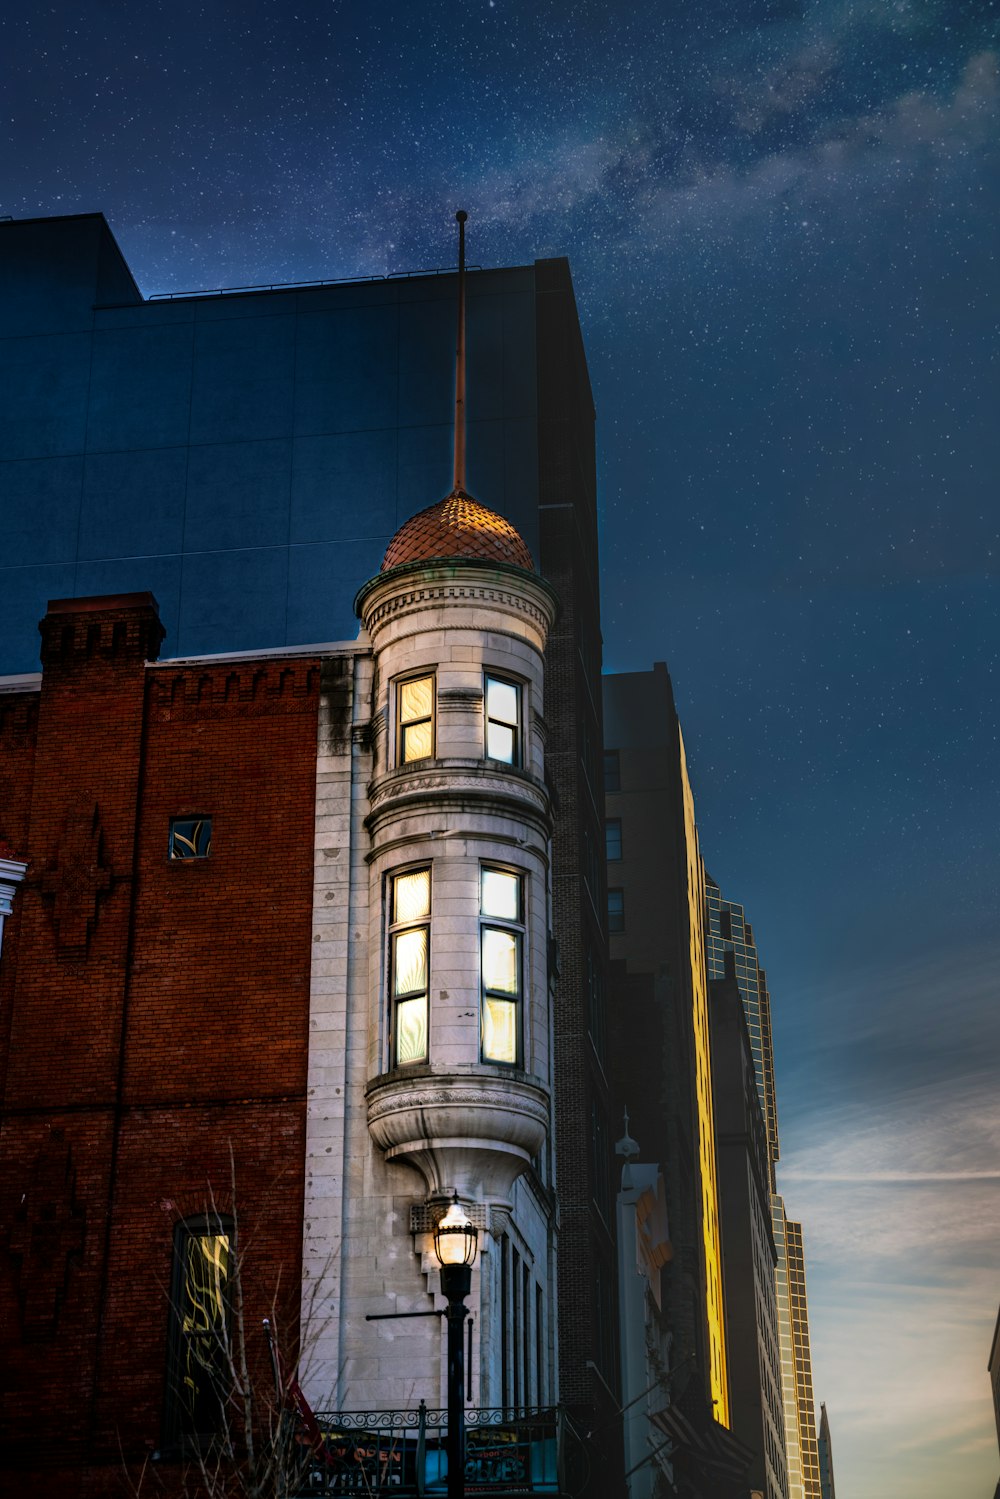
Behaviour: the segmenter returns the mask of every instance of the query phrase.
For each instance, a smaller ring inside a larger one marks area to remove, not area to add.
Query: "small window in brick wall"
[[[178,860],[208,857],[211,851],[212,818],[203,816],[172,819],[170,823],[169,846],[169,856],[171,860]]]

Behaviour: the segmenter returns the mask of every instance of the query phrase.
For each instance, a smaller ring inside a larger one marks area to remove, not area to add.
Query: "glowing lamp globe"
[[[435,1253],[442,1268],[453,1266],[473,1266],[476,1257],[478,1237],[478,1231],[468,1218],[461,1206],[456,1192],[452,1203],[434,1231],[434,1241]]]

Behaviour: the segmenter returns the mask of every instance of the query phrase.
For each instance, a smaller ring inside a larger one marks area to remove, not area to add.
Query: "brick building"
[[[446,473],[453,278],[435,277],[143,302],[103,219],[88,216],[0,227],[10,297],[0,298],[0,382],[9,397],[0,435],[10,540],[0,601],[7,677],[0,680],[0,893],[7,916],[0,959],[4,1238],[0,1283],[9,1378],[0,1413],[6,1462],[36,1473],[25,1492],[103,1492],[119,1450],[169,1452],[187,1420],[175,1395],[181,1350],[177,1308],[202,1247],[212,1263],[195,1289],[205,1303],[244,1224],[255,1225],[248,1289],[259,1305],[282,1287],[280,1317],[296,1321],[304,1234],[307,1315],[315,1309],[309,1280],[322,1281],[319,1346],[307,1389],[315,1405],[417,1403],[438,1328],[415,1322],[361,1344],[365,1310],[435,1305],[424,1206],[444,1185],[439,1152],[405,1136],[424,1104],[364,1088],[396,1070],[436,1069],[388,1020],[435,1004],[431,987],[388,1000],[386,968],[402,939],[427,929],[432,985],[452,965],[438,1040],[468,1045],[487,1012],[518,1041],[494,1062],[507,1140],[492,1162],[449,1172],[485,1236],[470,1359],[475,1400],[516,1406],[560,1400],[603,1436],[585,1462],[603,1496],[622,1467],[615,1429],[614,1237],[607,1178],[607,1089],[603,1052],[604,880],[600,848],[600,646],[592,403],[566,263],[470,274],[470,480],[491,504],[487,532],[514,520],[522,553],[491,555],[500,580],[464,542],[443,556],[472,570],[464,638],[441,657],[444,624],[421,617],[398,660],[409,590],[387,603],[379,577],[360,596],[365,630],[355,644],[313,645],[350,632],[354,595]],[[497,834],[486,853],[465,850],[466,867],[511,879],[504,915],[493,918],[480,885],[438,886],[471,820]],[[451,735],[465,766],[462,795],[393,763],[403,736],[418,742],[428,720],[436,763]],[[485,931],[518,960],[515,995],[482,995],[477,977]],[[431,909],[390,919],[397,877],[428,872]],[[484,734],[491,728],[526,757],[483,786]],[[404,717],[398,683],[431,681],[432,715]],[[42,675],[32,673],[28,640],[42,611]],[[449,601],[453,575],[419,580]],[[414,865],[401,871],[392,852],[410,841]],[[399,566],[439,561],[416,548]],[[527,572],[532,550],[547,584]]]

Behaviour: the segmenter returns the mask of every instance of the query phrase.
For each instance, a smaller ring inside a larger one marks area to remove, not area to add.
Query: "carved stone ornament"
[[[423,1174],[429,1197],[446,1196],[455,1191],[468,1200],[508,1203],[514,1181],[524,1172],[543,1145],[549,1127],[549,1098],[542,1085],[526,1078],[484,1073],[481,1077],[463,1076],[450,1083],[445,1074],[411,1078],[395,1076],[368,1084],[368,1124],[371,1135],[389,1160],[410,1164]]]
[[[99,899],[112,887],[113,871],[103,861],[100,816],[97,804],[89,801],[77,806],[69,815],[55,865],[43,873],[39,883],[43,894],[54,897],[54,908],[57,950],[61,956],[78,958],[86,956],[90,935],[97,922]]]

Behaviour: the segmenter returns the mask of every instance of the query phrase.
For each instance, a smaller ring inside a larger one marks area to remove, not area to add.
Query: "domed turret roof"
[[[517,531],[506,519],[478,503],[462,489],[457,488],[444,499],[408,519],[393,537],[386,551],[380,571],[384,572],[406,563],[472,559],[512,565],[534,572],[534,564],[528,547]]]

